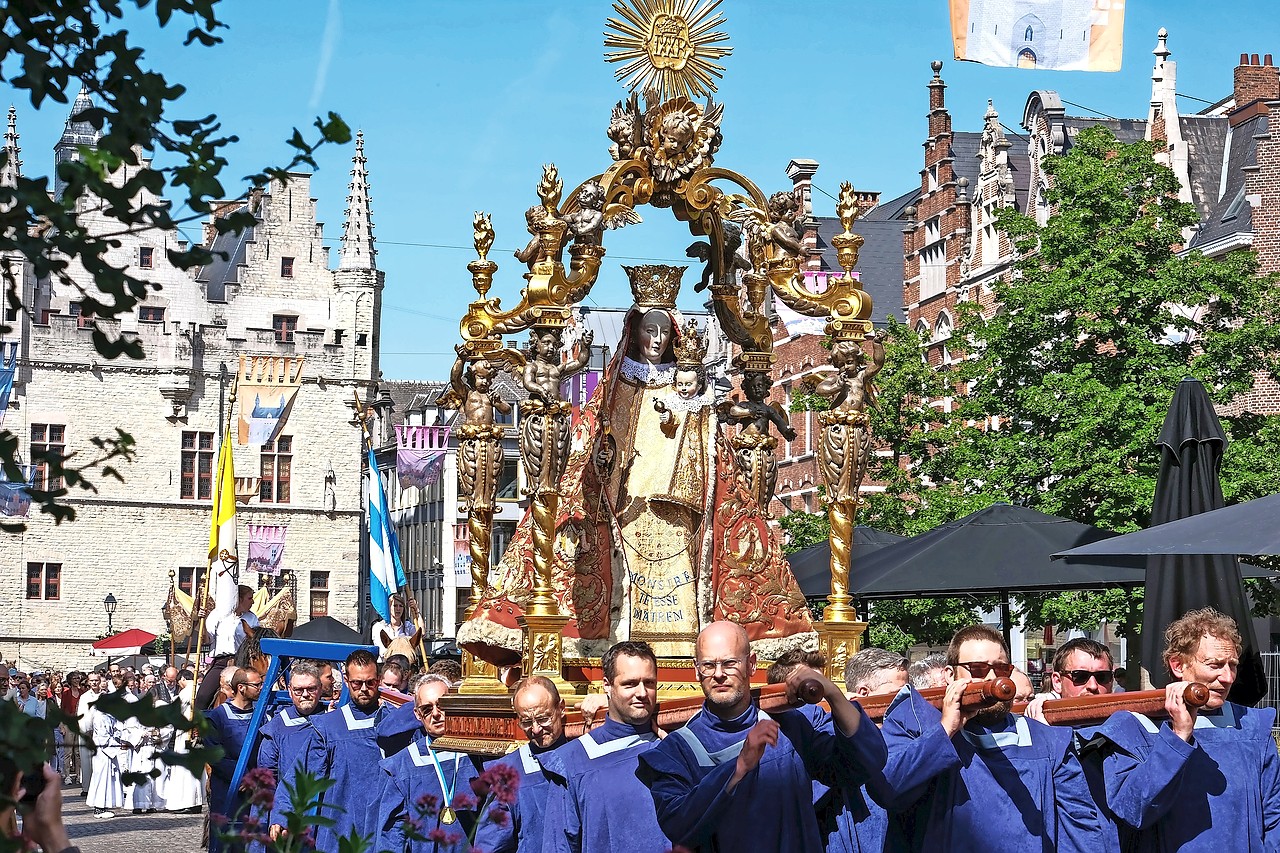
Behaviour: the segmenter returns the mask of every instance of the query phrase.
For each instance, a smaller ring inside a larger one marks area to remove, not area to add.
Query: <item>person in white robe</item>
[[[203,778],[194,774],[188,768],[178,765],[166,765],[157,785],[165,809],[170,812],[200,813],[205,802]],[[190,718],[193,711],[195,692],[194,681],[184,680],[179,693],[179,699],[184,717]],[[173,752],[183,756],[188,752],[191,732],[188,728],[173,733]]]
[[[93,740],[96,750],[93,760],[93,770],[87,802],[97,818],[110,818],[115,816],[115,811],[124,805],[124,793],[121,779],[122,763],[128,754],[121,741],[121,724],[114,716],[99,708],[94,714],[93,727]]]

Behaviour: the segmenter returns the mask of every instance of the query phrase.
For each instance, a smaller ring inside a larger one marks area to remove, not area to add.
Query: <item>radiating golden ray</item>
[[[678,96],[696,98],[716,92],[717,79],[723,76],[724,66],[715,61],[732,54],[732,47],[724,44],[729,38],[728,34],[714,29],[725,23],[725,17],[717,11],[722,0],[616,0],[612,6],[619,17],[609,17],[606,23],[605,46],[616,50],[604,56],[609,63],[623,63],[615,72],[615,77],[632,91],[655,90],[662,101]]]

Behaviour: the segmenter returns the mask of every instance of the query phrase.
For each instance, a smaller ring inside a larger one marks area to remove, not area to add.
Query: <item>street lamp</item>
[[[117,601],[113,595],[108,593],[103,602],[104,608],[108,618],[108,635],[113,634],[112,622],[112,618],[117,606]]]

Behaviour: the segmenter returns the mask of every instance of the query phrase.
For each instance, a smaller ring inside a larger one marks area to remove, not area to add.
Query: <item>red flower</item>
[[[478,777],[487,793],[491,793],[496,801],[505,805],[513,805],[516,801],[520,780],[520,776],[517,770],[509,765],[502,763],[498,763],[487,769]]]

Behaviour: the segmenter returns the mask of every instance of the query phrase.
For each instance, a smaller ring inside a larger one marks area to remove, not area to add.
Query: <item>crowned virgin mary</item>
[[[698,631],[714,620],[736,621],[746,629],[758,654],[769,657],[813,637],[807,606],[764,514],[739,476],[734,454],[717,421],[710,396],[685,394],[675,401],[676,378],[683,371],[700,371],[705,349],[693,329],[683,328],[674,306],[683,267],[626,267],[636,302],[625,318],[623,337],[601,383],[573,426],[569,457],[559,489],[561,495],[554,542],[553,587],[561,612],[571,617],[565,632],[565,658],[600,656],[612,643],[627,639],[648,641],[660,656],[689,657]],[[458,641],[478,656],[500,665],[518,660],[523,636],[516,621],[531,598],[535,580],[531,519],[527,514],[498,565],[491,572],[486,593],[458,634]]]

